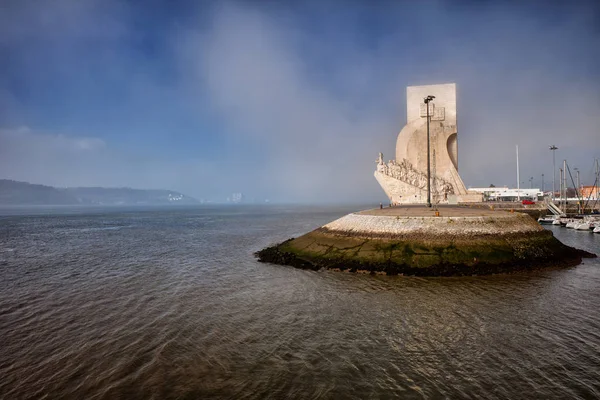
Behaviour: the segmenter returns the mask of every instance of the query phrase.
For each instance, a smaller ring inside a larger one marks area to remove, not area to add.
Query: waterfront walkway
[[[435,212],[438,211],[440,216],[447,217],[466,217],[489,216],[498,216],[499,212],[507,212],[510,210],[496,211],[488,209],[478,208],[471,208],[462,206],[450,205],[438,205],[436,210],[435,208],[429,208],[424,205],[418,204],[420,205],[401,205],[397,206],[372,209],[358,212],[357,214],[365,215],[384,216],[420,217],[431,217],[435,216]]]

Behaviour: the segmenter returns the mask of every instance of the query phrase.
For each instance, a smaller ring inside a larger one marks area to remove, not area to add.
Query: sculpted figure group
[[[395,160],[391,160],[386,164],[383,160],[383,154],[379,152],[379,156],[377,162],[377,172],[378,172],[393,178],[404,182],[419,189],[426,190],[427,186],[427,175],[424,173],[417,170],[408,160],[404,159],[398,164]],[[452,185],[443,178],[432,176],[431,189],[434,194],[442,194],[446,199],[449,194],[454,194],[454,189]]]

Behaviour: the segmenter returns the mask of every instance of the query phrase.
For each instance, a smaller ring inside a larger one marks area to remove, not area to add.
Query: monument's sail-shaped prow
[[[436,96],[429,104],[430,134],[431,196],[433,203],[481,201],[481,195],[468,193],[458,173],[457,121],[456,102],[456,84],[413,86],[407,87],[407,124],[400,132],[397,139],[395,160],[385,163],[381,152],[378,160],[375,176],[393,204],[409,203],[427,203],[427,107],[423,100],[429,95]]]

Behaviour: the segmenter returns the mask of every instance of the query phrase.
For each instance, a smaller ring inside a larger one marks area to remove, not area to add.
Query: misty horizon
[[[387,199],[373,176],[377,154],[382,151],[386,160],[394,157],[397,134],[406,122],[406,86],[456,82],[457,96],[459,172],[467,187],[517,186],[515,146],[519,146],[521,187],[552,187],[552,145],[556,145],[556,168],[566,159],[570,167],[580,169],[582,184],[593,185],[594,159],[600,157],[600,47],[600,7],[592,1],[557,4],[441,1],[405,3],[317,2],[247,2],[239,1],[141,5],[113,0],[58,1],[54,3],[7,1],[0,12],[0,53],[4,56],[0,76],[0,178],[59,187],[120,187],[173,190],[200,199],[223,200],[239,191],[248,198],[279,203],[379,203]]]

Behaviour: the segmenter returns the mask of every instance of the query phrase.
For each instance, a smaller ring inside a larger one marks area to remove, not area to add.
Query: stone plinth
[[[427,276],[474,275],[525,270],[550,266],[571,266],[581,262],[581,257],[594,255],[564,245],[528,215],[501,211],[489,211],[447,206],[439,209],[440,216],[435,216],[435,212],[421,206],[370,210],[347,215],[304,235],[258,252],[258,260],[310,269],[337,269],[346,271]]]

